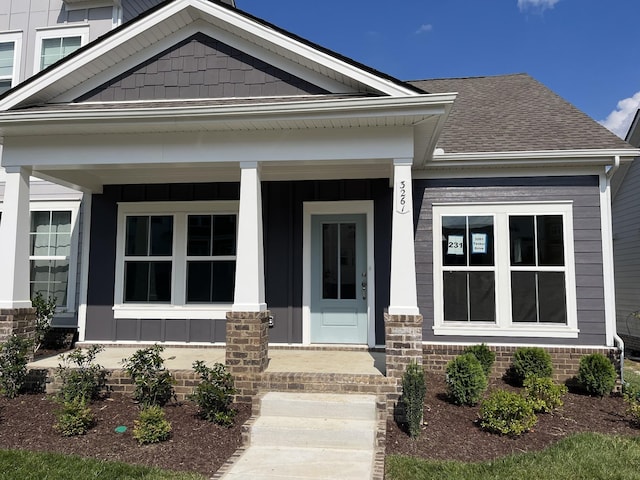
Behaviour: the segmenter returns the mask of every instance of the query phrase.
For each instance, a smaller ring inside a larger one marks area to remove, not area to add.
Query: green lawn
[[[629,480],[640,479],[640,438],[628,438],[586,433],[569,437],[541,452],[516,455],[494,461],[479,463],[468,463],[445,461],[428,461],[395,455],[387,457],[387,480],[490,480],[504,479],[523,480],[589,480],[620,479]]]
[[[0,480],[90,480],[205,480],[202,476],[195,474],[178,473],[165,471],[153,468],[134,466],[122,463],[100,461],[58,454],[0,450]]]

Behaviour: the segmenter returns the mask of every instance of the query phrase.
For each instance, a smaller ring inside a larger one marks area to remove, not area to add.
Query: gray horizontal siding
[[[428,341],[440,341],[522,343],[600,345],[605,344],[604,300],[598,179],[594,177],[566,177],[432,180],[419,180],[414,182],[414,196],[418,215],[416,229],[416,264],[418,287],[418,303],[424,319],[423,340]],[[433,203],[551,201],[573,201],[574,231],[574,241],[579,333],[578,339],[546,339],[522,337],[469,337],[459,336],[451,337],[435,336],[433,332],[433,254],[432,209]]]
[[[633,338],[627,339],[627,343],[631,343],[633,349],[640,349],[640,320],[631,315],[632,312],[640,310],[640,163],[636,159],[629,168],[612,203],[614,260],[616,289],[616,312],[618,333]]]

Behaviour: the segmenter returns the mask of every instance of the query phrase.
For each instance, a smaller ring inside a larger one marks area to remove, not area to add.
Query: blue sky
[[[236,0],[237,7],[303,37],[402,80],[493,75],[526,72],[619,135],[624,136],[635,111],[640,105],[640,73],[638,23],[640,16],[640,0],[400,0],[384,2],[380,0]]]

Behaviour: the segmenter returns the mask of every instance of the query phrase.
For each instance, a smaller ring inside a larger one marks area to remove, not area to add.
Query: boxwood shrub
[[[608,358],[600,353],[595,353],[581,357],[577,379],[579,384],[586,392],[592,395],[602,396],[607,395],[613,390],[617,376],[614,366]]]
[[[538,347],[520,347],[515,351],[511,371],[513,379],[518,385],[523,385],[524,381],[527,377],[532,376],[544,378],[552,376],[552,362],[550,354],[542,348]]]
[[[482,428],[493,433],[497,433],[505,435],[519,435],[531,429],[537,423],[537,418],[534,412],[532,404],[519,394],[502,390],[496,390],[489,395],[482,403],[480,410],[480,424]]]
[[[461,405],[476,405],[487,388],[487,379],[481,364],[473,354],[468,353],[456,357],[448,363],[446,370],[447,393],[453,403]]]

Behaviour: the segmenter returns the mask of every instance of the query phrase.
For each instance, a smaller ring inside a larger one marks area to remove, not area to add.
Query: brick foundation
[[[253,382],[245,382],[239,379],[251,378],[265,371],[268,364],[268,337],[269,311],[262,312],[228,312],[226,318],[226,356],[225,363],[230,373],[236,378],[237,400],[241,401],[250,402],[252,398],[258,391],[253,388]]]
[[[20,308],[18,309],[0,309],[0,343],[6,341],[11,335],[15,334],[32,342],[35,340],[35,314],[36,310],[33,308]]]
[[[614,348],[554,347],[543,347],[552,356],[553,372],[554,381],[562,382],[577,375],[580,360],[583,356],[593,353],[603,353],[613,362],[618,372],[620,367],[620,353],[618,349]],[[462,354],[465,345],[451,345],[423,344],[423,364],[426,371],[444,372],[448,362],[458,355]],[[496,359],[490,375],[491,378],[499,378],[503,376],[511,365],[514,353],[518,346],[489,346],[490,349],[496,353]]]

